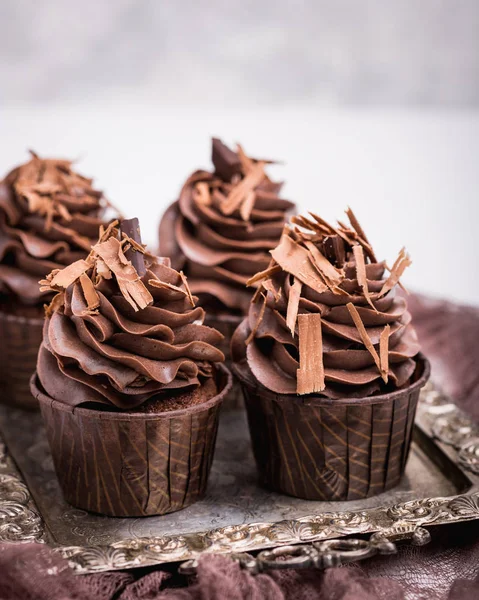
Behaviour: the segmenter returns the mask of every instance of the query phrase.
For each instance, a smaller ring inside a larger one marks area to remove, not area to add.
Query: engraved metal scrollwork
[[[33,506],[31,506],[31,497],[27,487],[14,472],[9,473],[0,473],[0,542],[39,542],[43,541],[44,531],[43,521]],[[2,466],[6,468],[9,466],[6,459]]]

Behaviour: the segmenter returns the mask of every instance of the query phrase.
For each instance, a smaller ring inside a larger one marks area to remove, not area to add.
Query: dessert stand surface
[[[49,544],[68,560],[77,573],[87,573],[130,568],[194,559],[202,553],[233,553],[250,569],[278,568],[277,559],[285,566],[326,566],[341,554],[344,562],[365,558],[375,552],[387,552],[394,549],[390,542],[408,538],[418,544],[426,542],[430,534],[423,527],[452,523],[479,518],[479,428],[445,396],[428,383],[422,392],[417,414],[413,441],[405,477],[397,488],[366,500],[337,502],[306,501],[268,491],[258,486],[245,415],[242,410],[224,411],[221,416],[216,451],[206,497],[201,501],[179,512],[156,517],[132,518],[114,518],[101,516],[75,509],[64,501],[55,474],[40,414],[0,406],[0,541],[23,543],[32,541]],[[265,548],[277,548],[272,552],[263,554],[262,564],[244,553]],[[369,541],[325,542],[332,539],[369,534]],[[282,549],[285,545],[308,544],[318,542],[313,546],[287,549],[293,563],[284,560]]]

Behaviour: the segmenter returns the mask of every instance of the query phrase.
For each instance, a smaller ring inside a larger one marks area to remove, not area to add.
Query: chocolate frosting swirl
[[[301,217],[292,220],[301,227],[289,227],[285,232],[278,247],[272,252],[273,258],[269,270],[255,278],[263,283],[251,304],[248,315],[234,334],[232,342],[233,359],[239,367],[247,365],[256,380],[275,393],[311,393],[316,377],[316,392],[328,397],[361,397],[398,388],[407,384],[415,369],[415,357],[420,349],[405,299],[396,293],[399,277],[411,261],[402,250],[388,277],[385,262],[377,262],[369,242],[352,212],[348,211],[352,226],[339,225],[335,229],[316,216],[311,220]],[[308,355],[319,355],[318,363],[302,372],[301,336],[311,337],[310,323],[302,330],[300,323],[305,315],[315,315],[320,324],[321,335],[305,342],[304,363],[308,365]],[[299,378],[305,375],[306,385]]]
[[[0,297],[16,300],[22,304],[31,306],[42,305],[46,294],[39,291],[38,280],[54,269],[60,268],[86,256],[96,239],[106,205],[103,193],[92,188],[92,181],[74,172],[70,160],[42,159],[32,152],[32,159],[27,163],[12,170],[0,184]]]
[[[217,139],[213,139],[212,159],[215,168],[214,172],[196,171],[188,178],[181,191],[179,199],[167,209],[160,225],[160,255],[172,257],[174,267],[185,271],[193,293],[197,294],[204,305],[239,313],[246,313],[253,292],[246,289],[245,284],[250,277],[267,266],[269,262],[269,250],[275,247],[281,235],[287,212],[294,208],[294,204],[278,197],[282,184],[272,182],[263,171],[268,161],[252,159],[246,156],[239,145],[235,153]]]
[[[117,228],[110,226],[88,257],[60,271],[53,271],[42,284],[57,292],[47,312],[44,328],[44,337],[38,358],[37,373],[43,388],[54,399],[73,405],[96,403],[111,405],[124,410],[133,409],[148,400],[179,391],[193,390],[214,375],[214,363],[224,361],[224,356],[216,347],[223,337],[219,332],[202,324],[205,314],[203,309],[194,305],[195,299],[191,294],[185,277],[170,266],[170,259],[159,259],[145,253],[145,273],[141,278],[124,253],[135,242],[126,236],[119,242]],[[141,246],[135,244],[136,251],[141,252]]]

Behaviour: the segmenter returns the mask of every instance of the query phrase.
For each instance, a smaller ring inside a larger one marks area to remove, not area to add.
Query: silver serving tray
[[[159,517],[127,518],[104,517],[73,508],[64,501],[55,474],[40,414],[26,412],[4,406],[0,408],[0,541],[47,543],[68,560],[78,574],[144,566],[195,558],[202,553],[241,553],[259,549],[337,538],[353,534],[376,533],[388,537],[409,536],[419,527],[444,524],[479,518],[479,428],[445,396],[429,385],[422,392],[418,410],[413,443],[405,476],[400,486],[386,493],[363,501],[327,502],[305,501],[271,492],[258,486],[244,412],[239,410],[222,413],[217,446],[206,498],[185,510]]]

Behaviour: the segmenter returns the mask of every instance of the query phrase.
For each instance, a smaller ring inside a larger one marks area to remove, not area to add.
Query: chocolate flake
[[[380,338],[379,348],[380,352],[380,368],[382,377],[385,383],[389,382],[388,381],[388,370],[389,372],[388,355],[389,340],[390,330],[390,326],[391,325],[387,324],[381,333]]]
[[[365,233],[355,215],[350,207],[345,211],[352,226],[358,235],[371,261],[375,263],[377,262],[374,252]]]
[[[321,317],[320,313],[298,314],[299,342],[299,359],[300,367],[297,371],[297,393],[300,395],[322,392],[325,388],[325,379],[323,359]]]
[[[290,289],[289,293],[287,309],[287,317],[286,322],[288,327],[291,333],[294,338],[295,332],[296,322],[297,318],[302,287],[303,285],[299,279],[294,278],[294,282]]]
[[[372,308],[376,312],[378,312],[372,301],[369,293],[364,255],[363,251],[363,247],[357,244],[353,246],[353,252],[356,265],[356,270],[358,283],[361,287],[364,295],[368,303]]]
[[[261,183],[265,176],[264,167],[264,163],[258,162],[253,167],[249,173],[236,185],[233,188],[223,203],[219,207],[221,211],[225,215],[230,215],[236,211],[246,199],[249,194]]]
[[[223,179],[229,181],[235,174],[239,174],[241,171],[241,162],[237,154],[229,148],[218,138],[212,138],[212,161],[217,174]]]
[[[246,283],[247,286],[251,286],[261,280],[270,278],[273,275],[281,271],[281,266],[276,264],[275,265],[268,267],[266,270],[259,272],[249,279]]]
[[[257,320],[249,335],[245,340],[245,344],[248,345],[251,343],[254,338],[263,319],[265,312],[267,299],[267,295],[261,294],[261,295],[263,299],[263,303]]]
[[[64,305],[65,292],[59,292],[54,296],[49,304],[44,304],[45,316],[48,318],[55,312],[60,309],[60,307]]]
[[[340,284],[344,277],[344,275],[336,269],[311,241],[306,241],[305,245],[311,253],[312,261],[323,278],[328,287],[333,288]]]
[[[98,294],[96,291],[93,283],[86,273],[82,273],[79,279],[80,283],[87,305],[89,311],[95,311],[100,305],[100,299]]]
[[[310,260],[310,252],[289,237],[287,233],[284,233],[279,244],[275,249],[270,252],[275,261],[286,271],[319,293],[327,291],[328,287],[321,278]]]
[[[389,277],[388,277],[378,295],[379,298],[384,295],[390,291],[395,285],[399,283],[399,280],[406,268],[412,264],[409,255],[406,253],[405,248],[402,248],[391,270]]]
[[[253,209],[256,198],[256,194],[254,190],[251,190],[246,196],[240,208],[240,217],[245,221],[249,221],[251,213]]]
[[[368,334],[359,314],[356,307],[351,303],[349,303],[346,305],[356,327],[363,343],[366,348],[370,353],[373,358],[376,365],[384,380],[384,377],[382,372],[380,360],[376,350]]]
[[[186,293],[192,307],[195,307],[195,302],[186,277],[183,271],[179,271],[179,274],[184,287],[185,287]]]
[[[137,246],[141,244],[141,236],[138,218],[134,217],[134,218],[122,220],[120,224],[120,230],[122,234],[126,235],[127,239],[132,239],[131,247],[127,250],[125,250],[125,256],[132,264],[139,276],[141,277],[146,274],[146,269],[143,254],[144,250],[138,251]]]
[[[83,274],[91,268],[92,264],[91,260],[85,260],[81,259],[69,265],[61,270],[56,269],[49,274],[46,279],[39,282],[41,291],[50,291],[52,290],[61,291],[66,289],[79,278]]]
[[[272,280],[271,279],[267,279],[262,282],[262,286],[266,291],[271,293],[276,303],[277,302],[278,302],[281,297],[282,292],[281,288],[277,289],[276,288]]]
[[[128,261],[123,253],[120,242],[116,238],[112,237],[105,242],[99,243],[92,247],[93,252],[97,253],[110,270],[115,274],[120,290],[125,298],[136,311],[140,309],[145,308],[153,302],[153,298],[150,293],[140,279],[139,275],[133,266],[130,261]],[[142,256],[139,252],[137,256]]]
[[[340,236],[335,234],[336,235],[330,235],[324,238],[323,243],[324,251],[326,256],[331,262],[335,263],[337,267],[342,268],[345,262],[345,252],[344,241]]]

